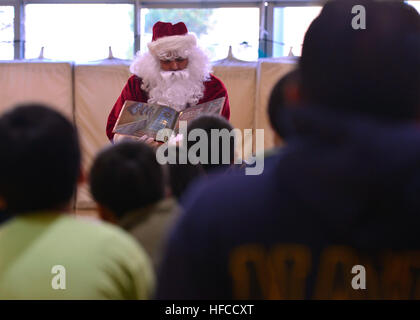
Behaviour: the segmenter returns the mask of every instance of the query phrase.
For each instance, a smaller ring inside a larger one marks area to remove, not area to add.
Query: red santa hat
[[[181,54],[188,50],[190,48],[196,46],[196,38],[193,34],[189,34],[186,25],[182,22],[174,24],[162,22],[158,21],[153,27],[153,36],[152,41],[148,45],[149,50],[153,55],[158,56],[165,56],[166,53],[171,52],[178,52]]]

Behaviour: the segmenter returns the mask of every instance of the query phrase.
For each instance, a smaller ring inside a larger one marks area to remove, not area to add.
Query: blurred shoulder
[[[80,216],[69,216],[66,218],[68,221],[69,227],[78,230],[79,234],[83,233],[90,243],[102,246],[102,243],[108,243],[121,248],[121,250],[141,250],[136,240],[127,232],[119,227],[95,218]],[[89,235],[93,235],[90,238]]]

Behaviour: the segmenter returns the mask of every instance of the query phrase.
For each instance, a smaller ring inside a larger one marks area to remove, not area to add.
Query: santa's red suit
[[[134,75],[130,77],[110,113],[108,117],[106,131],[108,138],[112,141],[114,134],[112,131],[117,120],[123,105],[126,100],[131,100],[141,102],[147,102],[148,98],[148,94],[143,90],[141,88],[142,80],[138,76]],[[221,97],[225,97],[225,102],[221,114],[224,117],[229,120],[230,116],[230,109],[227,91],[224,85],[217,77],[210,75],[210,80],[205,82],[204,83],[204,96],[199,100],[198,104],[210,101]]]

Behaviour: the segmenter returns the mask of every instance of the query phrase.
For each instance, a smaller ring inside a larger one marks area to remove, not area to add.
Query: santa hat
[[[179,52],[180,54],[184,53],[189,49],[196,46],[196,38],[193,34],[189,34],[186,25],[182,22],[174,24],[162,22],[158,21],[153,27],[153,36],[152,41],[148,45],[149,50],[153,55],[158,56],[165,56],[166,53],[171,52]]]

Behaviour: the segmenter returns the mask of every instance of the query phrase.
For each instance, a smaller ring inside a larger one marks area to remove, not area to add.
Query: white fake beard
[[[160,71],[160,79],[155,87],[150,90],[148,103],[155,103],[169,106],[179,111],[184,110],[188,104],[193,105],[197,104],[200,99],[203,95],[204,87],[202,80],[197,80],[191,79],[188,69],[176,71]]]

